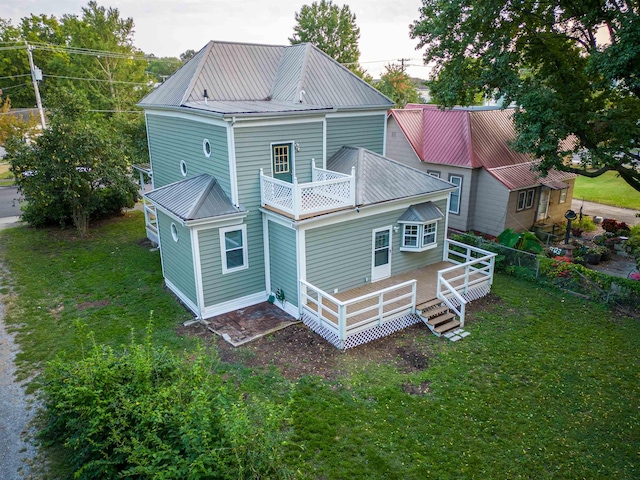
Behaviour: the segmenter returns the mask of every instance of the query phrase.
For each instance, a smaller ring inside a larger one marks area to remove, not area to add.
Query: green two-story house
[[[312,45],[279,46],[210,42],[179,70],[139,103],[145,111],[151,164],[148,171],[154,188],[145,195],[148,234],[159,243],[165,283],[198,318],[207,318],[278,297],[276,304],[306,323],[340,348],[356,345],[416,322],[416,281],[406,294],[392,286],[386,302],[369,295],[379,309],[371,322],[364,313],[375,308],[351,306],[351,318],[341,294],[362,287],[375,287],[399,274],[446,260],[447,199],[456,186],[385,157],[386,115],[393,102]]]

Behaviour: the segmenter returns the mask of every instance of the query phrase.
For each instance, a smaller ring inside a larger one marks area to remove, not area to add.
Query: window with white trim
[[[211,156],[212,150],[211,145],[208,139],[205,138],[203,141],[203,151],[204,155],[208,158]]]
[[[535,189],[531,189],[527,190],[523,190],[518,192],[518,196],[516,210],[519,211],[532,208],[534,203],[535,193]]]
[[[290,144],[278,144],[272,146],[273,154],[274,175],[289,173],[290,171]]]
[[[441,175],[439,171],[429,170],[427,170],[427,174],[434,177],[439,178],[440,178]]]
[[[569,189],[565,188],[560,190],[559,201],[559,203],[566,203],[568,190]]]
[[[248,268],[248,259],[246,225],[227,227],[219,229],[222,261],[222,274],[230,273]]]
[[[181,160],[180,163],[180,170],[183,177],[186,177],[188,172],[186,162],[183,160]]]
[[[459,187],[455,191],[450,193],[449,202],[449,213],[458,214],[460,213],[460,206],[461,192],[463,177],[455,175],[449,175],[449,182]]]
[[[403,223],[403,232],[400,250],[403,251],[412,251],[417,252],[427,250],[437,246],[437,221],[431,221],[433,222],[419,223]]]

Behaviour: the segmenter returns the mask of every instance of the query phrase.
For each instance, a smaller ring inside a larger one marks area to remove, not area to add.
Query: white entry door
[[[542,189],[539,200],[537,216],[536,221],[542,221],[546,220],[548,211],[549,201],[549,189]]]
[[[391,244],[392,227],[386,227],[382,229],[377,229],[373,231],[372,266],[372,270],[371,281],[374,282],[391,276]]]

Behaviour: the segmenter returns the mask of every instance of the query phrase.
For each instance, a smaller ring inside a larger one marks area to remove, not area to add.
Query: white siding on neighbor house
[[[396,121],[393,117],[389,117],[387,123],[386,156],[389,158],[397,160],[408,165],[418,165],[420,161],[418,156],[413,148],[406,138],[403,132]]]
[[[474,221],[469,229],[497,236],[504,230],[507,217],[507,208],[509,201],[509,191],[505,186],[484,170],[481,170],[478,176],[474,217]]]
[[[214,176],[218,181],[227,195],[231,195],[228,153],[227,130],[225,126],[219,126],[188,119],[154,114],[147,112],[147,125],[150,156],[153,173],[153,184],[155,189],[168,184],[205,173]],[[208,139],[211,146],[211,157],[206,157],[203,148],[203,140]],[[187,168],[187,177],[183,176],[181,172],[181,161],[185,161]]]
[[[398,232],[392,231],[391,275],[396,275],[417,268],[441,261],[445,234],[445,219],[438,221],[437,240],[437,247],[423,252],[403,252],[399,251],[403,228],[397,222],[408,206],[389,212],[317,228],[307,229],[306,234],[306,278],[308,282],[332,294],[337,287],[339,292],[371,282],[373,230],[387,226],[398,227]],[[441,200],[434,203],[444,212],[446,208],[446,200]]]

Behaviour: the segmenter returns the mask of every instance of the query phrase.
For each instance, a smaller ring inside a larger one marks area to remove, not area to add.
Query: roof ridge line
[[[207,196],[217,181],[217,179],[211,175],[204,173],[192,178],[195,179],[201,176],[208,176],[209,178],[207,186],[203,189],[201,194],[188,213],[188,218],[194,218],[194,216],[197,211],[202,205]]]
[[[293,101],[298,103],[302,103],[301,92],[304,91],[302,87],[303,85],[303,80],[306,76],[306,72],[309,58],[311,54],[311,49],[312,45],[309,43],[304,43],[305,47],[305,51],[300,70],[300,76],[297,87],[296,92],[296,98],[293,99]]]
[[[200,76],[200,74],[215,42],[212,40],[203,48],[207,50],[203,55],[198,66],[195,70],[187,88],[186,88],[182,98],[181,97],[180,106],[184,105],[191,94],[192,91],[195,86],[195,84]]]

